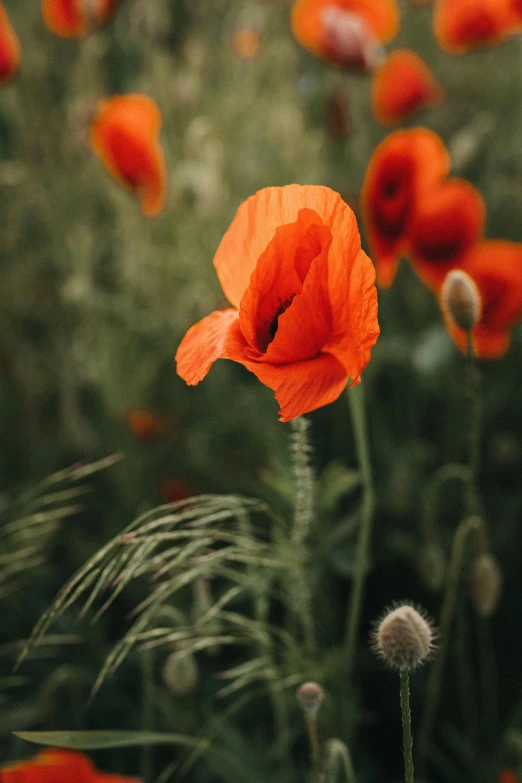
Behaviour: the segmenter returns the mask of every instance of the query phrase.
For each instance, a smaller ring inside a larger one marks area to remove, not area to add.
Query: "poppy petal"
[[[8,82],[15,74],[18,70],[21,57],[21,49],[19,40],[17,35],[13,28],[6,10],[2,2],[0,2],[0,86]]]
[[[279,413],[281,421],[287,421],[310,412],[336,400],[347,385],[348,378],[345,368],[334,356],[325,353],[310,360],[293,364],[275,365],[265,363],[243,362],[247,368],[257,376],[260,381],[273,390],[280,407]]]
[[[440,0],[435,9],[433,25],[435,37],[442,49],[452,54],[462,54],[474,48],[496,44],[504,40],[511,34],[513,22],[506,0]]]
[[[241,302],[240,311],[240,325],[247,342],[260,353],[267,353],[268,361],[285,362],[289,357],[271,358],[281,342],[281,324],[287,322],[290,308],[295,314],[301,298],[303,287],[307,285],[309,272],[314,261],[328,251],[332,238],[329,229],[323,225],[320,216],[311,209],[301,209],[296,222],[278,227],[273,239],[260,257]],[[304,347],[305,355],[301,356],[297,345],[292,346],[293,362],[317,353],[324,341],[324,336],[322,342],[314,349]],[[323,320],[324,306],[307,315],[312,318]],[[304,329],[304,335],[309,335],[313,330]],[[322,266],[327,269],[327,261]]]
[[[167,178],[165,162],[162,149],[157,138],[162,123],[161,114],[157,105],[148,95],[130,94],[100,101],[98,105],[98,113],[91,126],[90,139],[92,147],[107,169],[118,182],[137,196],[140,201],[142,213],[147,216],[156,216],[163,208],[166,200]]]
[[[484,229],[486,209],[484,201],[478,190],[465,180],[453,178],[436,188],[428,187],[419,195],[417,208],[412,222],[408,255],[416,272],[426,285],[436,291],[440,288],[446,275],[452,268],[460,267],[467,252],[480,238]]]
[[[222,311],[216,311],[204,318],[189,329],[178,348],[175,358],[177,365],[177,372],[188,385],[196,385],[207,375],[212,364],[219,358],[227,358],[242,362],[244,358],[243,348],[246,343],[239,329],[239,314],[234,308]]]
[[[375,117],[382,125],[392,125],[401,123],[412,116],[415,112],[427,108],[434,108],[443,102],[445,94],[425,62],[414,52],[408,49],[400,49],[391,53],[382,65],[376,72],[373,79],[371,92],[372,108]]]
[[[116,0],[42,0],[42,14],[45,24],[49,30],[60,37],[69,38],[76,38],[85,36],[94,29],[105,23],[114,13],[116,9]]]
[[[238,209],[235,217],[220,244],[214,258],[214,264],[223,290],[229,302],[238,309],[258,260],[273,239],[279,227],[297,222],[300,210],[312,210],[318,214],[323,224],[329,228],[332,234],[332,252],[342,252],[342,242],[347,242],[347,248],[353,248],[354,237],[359,237],[355,216],[336,192],[321,186],[289,185],[284,187],[268,187],[248,198]]]
[[[372,259],[376,267],[378,283],[383,287],[391,286],[400,260],[405,251],[416,199],[417,192],[424,190],[447,175],[451,166],[449,155],[442,141],[438,135],[425,128],[414,128],[407,130],[394,132],[384,139],[375,150],[368,166],[361,192],[361,204],[363,221]]]

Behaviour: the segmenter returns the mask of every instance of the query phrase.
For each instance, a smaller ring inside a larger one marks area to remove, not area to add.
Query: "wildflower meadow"
[[[518,0],[0,0],[0,783],[522,783],[522,3]]]

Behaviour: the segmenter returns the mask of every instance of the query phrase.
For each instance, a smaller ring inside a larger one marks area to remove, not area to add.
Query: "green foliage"
[[[46,30],[33,0],[5,0],[24,52],[18,80],[1,89],[0,112],[0,469],[1,751],[6,760],[32,753],[20,738],[62,745],[105,750],[100,759],[109,768],[163,783],[184,778],[199,783],[306,779],[309,767],[305,725],[293,692],[305,679],[320,681],[327,693],[319,718],[324,781],[395,780],[402,775],[397,681],[373,659],[367,643],[372,622],[386,604],[406,597],[425,604],[437,618],[448,603],[447,574],[456,529],[466,514],[468,482],[466,369],[446,335],[434,300],[404,263],[393,289],[379,293],[381,336],[364,377],[376,503],[372,544],[352,681],[346,677],[344,641],[364,492],[345,398],[288,428],[278,423],[273,395],[237,364],[218,362],[203,385],[189,390],[176,375],[172,357],[188,326],[226,303],[212,266],[212,256],[240,201],[263,186],[293,182],[325,184],[337,189],[358,214],[358,193],[371,152],[386,132],[371,119],[368,78],[337,72],[299,49],[288,31],[289,3],[221,0],[123,0],[114,21],[82,41],[59,40]],[[479,618],[468,595],[467,572],[474,551],[462,553],[444,651],[431,741],[425,778],[442,783],[491,783],[503,765],[522,771],[522,711],[519,698],[519,630],[522,421],[519,398],[522,345],[518,329],[508,356],[483,368],[482,460],[477,482],[489,541],[504,575],[504,595],[492,619]],[[439,51],[431,33],[431,6],[415,7],[403,0],[403,26],[395,45],[415,47],[430,64],[449,95],[444,107],[415,119],[439,132],[452,152],[453,172],[479,186],[488,205],[487,236],[522,240],[520,37],[493,49],[454,59]],[[152,222],[141,218],[136,203],[112,181],[85,142],[94,103],[108,93],[142,90],[158,100],[164,120],[161,138],[168,162],[169,198],[165,212]],[[197,660],[199,681],[186,694],[169,690],[161,675],[168,655]],[[128,425],[128,412],[143,407],[169,422],[168,433],[146,442],[135,439]],[[328,122],[329,98],[340,87],[348,97],[351,131],[343,138],[332,138]],[[239,59],[232,46],[233,33],[244,26],[260,33],[260,53],[250,61]],[[420,730],[430,670],[411,678],[414,741]],[[173,479],[192,497],[164,504],[163,480]],[[140,756],[122,747],[149,742]],[[80,730],[100,731],[88,745]],[[32,651],[15,674],[11,665]]]

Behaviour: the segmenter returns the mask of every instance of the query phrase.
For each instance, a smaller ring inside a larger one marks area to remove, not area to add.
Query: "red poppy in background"
[[[144,441],[148,441],[164,437],[168,437],[172,432],[172,423],[165,418],[157,416],[146,409],[140,408],[134,408],[127,412],[127,422],[132,434],[137,440]]]
[[[415,128],[410,130],[396,131],[383,140],[374,152],[367,169],[361,192],[361,205],[364,224],[372,258],[376,266],[378,283],[384,287],[390,286],[395,276],[401,256],[407,252],[409,244],[409,235],[419,194],[441,181],[450,171],[450,158],[440,136],[424,128]]]
[[[176,354],[178,374],[191,386],[205,378],[214,360],[225,358],[241,363],[273,391],[280,406],[281,420],[287,421],[334,401],[342,392],[348,381],[357,382],[370,357],[370,352],[379,335],[374,266],[361,248],[355,216],[338,194],[326,187],[290,185],[265,188],[242,204],[216,252],[214,264],[224,292],[233,308],[213,313],[188,330]]]
[[[365,71],[370,70],[378,64],[382,58],[381,45],[393,39],[398,32],[400,21],[400,13],[396,0],[295,0],[291,15],[291,25],[294,36],[304,48],[333,65]]]
[[[419,193],[414,217],[411,224],[408,257],[418,275],[428,287],[435,291],[439,289],[447,273],[454,268],[462,268],[463,259],[474,244],[481,239],[484,229],[486,209],[482,194],[473,186],[465,180],[454,178]]]
[[[485,240],[475,245],[463,261],[459,268],[467,272],[476,285],[481,297],[481,317],[472,332],[473,345],[476,356],[483,359],[498,359],[507,352],[511,341],[510,332],[513,326],[522,319],[522,244],[501,240]],[[464,353],[467,349],[467,333],[456,325],[449,315],[445,312],[445,322],[451,337]]]
[[[445,93],[427,65],[415,52],[409,49],[399,49],[392,52],[378,69],[373,77],[371,95],[373,113],[378,122],[384,125],[390,125],[399,124],[410,118],[417,111],[438,106],[444,101]]]
[[[57,749],[45,749],[28,761],[18,763],[0,769],[0,777],[1,783],[140,783],[139,779],[112,774],[99,772],[88,757],[81,753],[72,751]]]
[[[21,56],[21,49],[19,39],[12,26],[6,10],[2,2],[0,2],[0,86],[11,80],[18,70]]]
[[[501,771],[499,775],[499,783],[518,783],[518,779],[516,774],[513,770],[507,769]]]
[[[139,200],[142,213],[147,216],[155,216],[163,209],[166,199],[167,177],[164,155],[158,139],[162,123],[161,113],[156,103],[148,95],[136,94],[128,94],[99,101],[97,114],[90,128],[90,141],[94,150],[104,165],[120,184],[132,192]]]
[[[474,48],[500,43],[512,34],[515,20],[508,4],[514,0],[439,0],[435,8],[434,17],[434,34],[441,48],[452,54],[462,54]]]
[[[160,493],[163,503],[173,503],[193,497],[195,493],[192,487],[180,479],[170,476],[166,476],[161,480],[160,487]]]
[[[116,11],[116,0],[42,0],[42,13],[45,24],[49,30],[60,37],[69,38],[83,37],[109,20]]]

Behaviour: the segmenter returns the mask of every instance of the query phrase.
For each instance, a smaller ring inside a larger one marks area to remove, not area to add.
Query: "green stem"
[[[142,730],[151,732],[154,728],[154,668],[153,653],[149,650],[144,650],[141,656],[142,670]],[[151,783],[153,776],[153,772],[152,765],[153,761],[152,752],[152,746],[144,746],[142,750],[141,759],[141,773],[144,783]]]
[[[411,725],[410,697],[409,688],[409,670],[406,668],[400,670],[400,696],[403,736],[403,747],[405,774],[405,783],[414,783],[413,749]]]
[[[333,738],[326,741],[324,776],[322,783],[334,783],[337,779],[337,774],[340,761],[346,783],[355,783],[355,775],[352,762],[351,755],[347,746],[339,738]]]
[[[468,503],[468,511],[470,515],[479,513],[478,477],[480,461],[481,417],[480,374],[473,347],[471,333],[468,333],[467,348],[468,378],[468,391],[470,402],[469,466],[471,475],[469,484]]]
[[[320,754],[320,750],[318,732],[317,722],[315,717],[305,717],[310,750],[310,759],[313,779],[318,768]]]
[[[348,390],[348,395],[354,435],[355,447],[363,491],[363,496],[360,525],[356,551],[355,572],[347,616],[345,642],[346,655],[345,674],[346,680],[350,681],[352,673],[359,630],[366,578],[369,567],[369,553],[371,540],[373,517],[375,504],[373,482],[367,435],[363,388],[361,383]]]
[[[426,698],[419,736],[419,754],[421,765],[425,765],[433,723],[437,708],[451,627],[455,611],[465,549],[468,537],[473,532],[478,533],[483,524],[478,517],[474,516],[462,521],[458,527],[454,537],[451,558],[447,576],[446,589],[442,606],[439,627],[439,645],[428,682]]]

